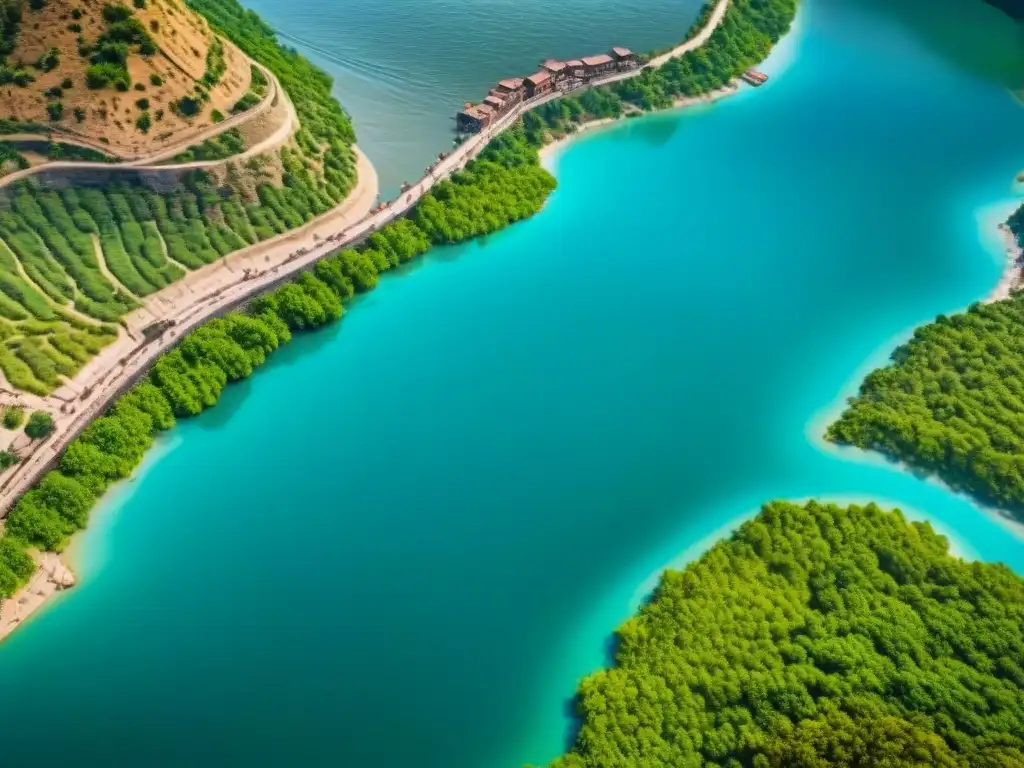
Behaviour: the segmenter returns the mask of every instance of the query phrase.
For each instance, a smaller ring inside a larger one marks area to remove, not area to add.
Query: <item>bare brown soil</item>
[[[79,35],[91,44],[107,29],[101,13],[108,0],[50,0],[40,11],[25,9],[16,48],[7,58],[9,66],[19,61],[31,71],[36,80],[25,88],[12,84],[0,87],[0,118],[48,125],[52,132],[78,138],[121,158],[157,151],[164,145],[178,142],[213,125],[214,109],[229,117],[231,107],[248,90],[251,78],[249,60],[227,40],[222,38],[226,70],[199,114],[190,119],[175,115],[170,104],[193,93],[197,82],[206,72],[207,54],[214,37],[206,21],[178,0],[147,0],[145,8],[137,9],[127,2],[159,47],[159,52],[148,58],[133,52],[127,63],[133,87],[123,93],[111,88],[93,90],[86,87],[85,72],[91,62],[77,52]],[[60,95],[64,113],[58,121],[50,120],[46,104],[57,100],[44,94],[49,88],[60,87],[67,78],[73,84]],[[59,65],[47,73],[30,66],[51,48],[60,50]],[[146,134],[135,125],[143,110],[138,100],[146,98],[153,125]],[[75,117],[75,109],[85,110],[83,121]],[[72,8],[83,12],[78,20],[72,18]],[[154,87],[150,76],[157,76],[163,84]],[[72,25],[80,25],[81,31],[74,31]]]

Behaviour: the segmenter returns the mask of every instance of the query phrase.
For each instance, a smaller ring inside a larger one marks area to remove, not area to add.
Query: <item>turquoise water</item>
[[[925,514],[969,556],[1003,561],[1024,573],[1024,545],[1003,522],[945,490],[865,455],[826,448],[816,439],[828,411],[917,323],[968,304],[995,285],[1002,265],[994,224],[1009,210],[1012,177],[1024,164],[1024,111],[1002,89],[916,33],[849,0],[812,0],[799,30],[768,65],[770,84],[704,110],[632,121],[579,141],[556,163],[560,186],[541,215],[481,242],[436,252],[360,301],[337,327],[297,340],[254,378],[230,389],[217,409],[176,429],[136,479],[119,487],[81,543],[81,584],[2,645],[0,708],[30,715],[6,720],[3,755],[12,764],[200,764],[494,767],[544,761],[562,750],[571,725],[566,709],[578,678],[602,664],[609,633],[635,607],[661,566],[684,561],[768,498],[876,498]]]
[[[360,145],[374,161],[386,197],[395,194],[403,180],[419,179],[438,152],[451,148],[455,115],[466,101],[481,101],[500,78],[533,73],[544,58],[573,58],[623,45],[641,51],[670,46],[682,39],[703,5],[703,0],[644,0],[642,13],[625,0],[562,0],[554,4],[530,0],[408,0],[337,2],[333,0],[242,0],[282,34],[283,42],[300,47],[314,62],[336,78],[336,94],[353,117]]]

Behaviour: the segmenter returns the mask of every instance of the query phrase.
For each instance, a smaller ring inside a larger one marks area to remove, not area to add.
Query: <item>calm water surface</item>
[[[173,431],[136,479],[115,491],[81,544],[82,584],[1,646],[0,707],[26,715],[4,718],[4,757],[13,765],[332,765],[390,767],[498,768],[545,761],[562,750],[570,727],[566,706],[579,677],[601,665],[610,631],[635,607],[661,566],[684,561],[768,498],[877,498],[928,517],[970,557],[1000,560],[1024,573],[1024,545],[1002,522],[947,491],[861,454],[825,449],[817,439],[829,410],[918,322],[964,306],[994,286],[1002,264],[994,224],[1012,207],[1011,178],[1024,164],[1024,110],[1007,95],[987,54],[943,36],[957,18],[929,31],[855,0],[810,0],[795,34],[769,64],[770,84],[703,111],[633,121],[575,144],[558,162],[559,188],[541,215],[478,243],[436,252],[360,301],[339,326],[297,340],[254,378],[229,390],[219,407]],[[276,16],[341,39],[360,38],[351,9],[281,3]],[[410,59],[429,58],[446,32],[423,24],[377,31]],[[421,13],[456,20],[490,12],[515,29],[542,9],[476,3]],[[944,1],[934,7],[1012,40],[1014,29],[981,3]],[[625,44],[659,44],[665,22],[652,15]],[[526,64],[551,48],[544,38],[521,38]],[[372,110],[353,112],[365,135]],[[641,26],[623,2],[619,18]]]

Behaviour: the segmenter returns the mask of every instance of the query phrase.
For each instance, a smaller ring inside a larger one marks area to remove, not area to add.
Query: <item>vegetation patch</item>
[[[1008,300],[985,305],[975,304],[965,313],[939,318],[915,331],[912,339],[892,353],[892,364],[869,374],[841,417],[827,429],[827,438],[836,442],[876,450],[937,475],[955,488],[965,490],[1021,516],[1024,509],[1024,292]]]
[[[877,766],[992,768],[1024,764],[1024,582],[1003,565],[964,562],[948,555],[948,542],[926,523],[907,523],[900,513],[865,507],[775,502],[683,571],[666,571],[650,602],[616,631],[615,667],[590,676],[581,683],[576,701],[582,724],[571,752],[553,763],[551,768],[586,768],[601,766],[740,766],[794,768]]]

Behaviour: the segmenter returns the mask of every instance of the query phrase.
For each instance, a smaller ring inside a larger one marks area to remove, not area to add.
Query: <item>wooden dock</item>
[[[758,87],[764,84],[769,79],[767,75],[759,71],[752,69],[747,69],[741,76],[743,80],[754,87]]]

